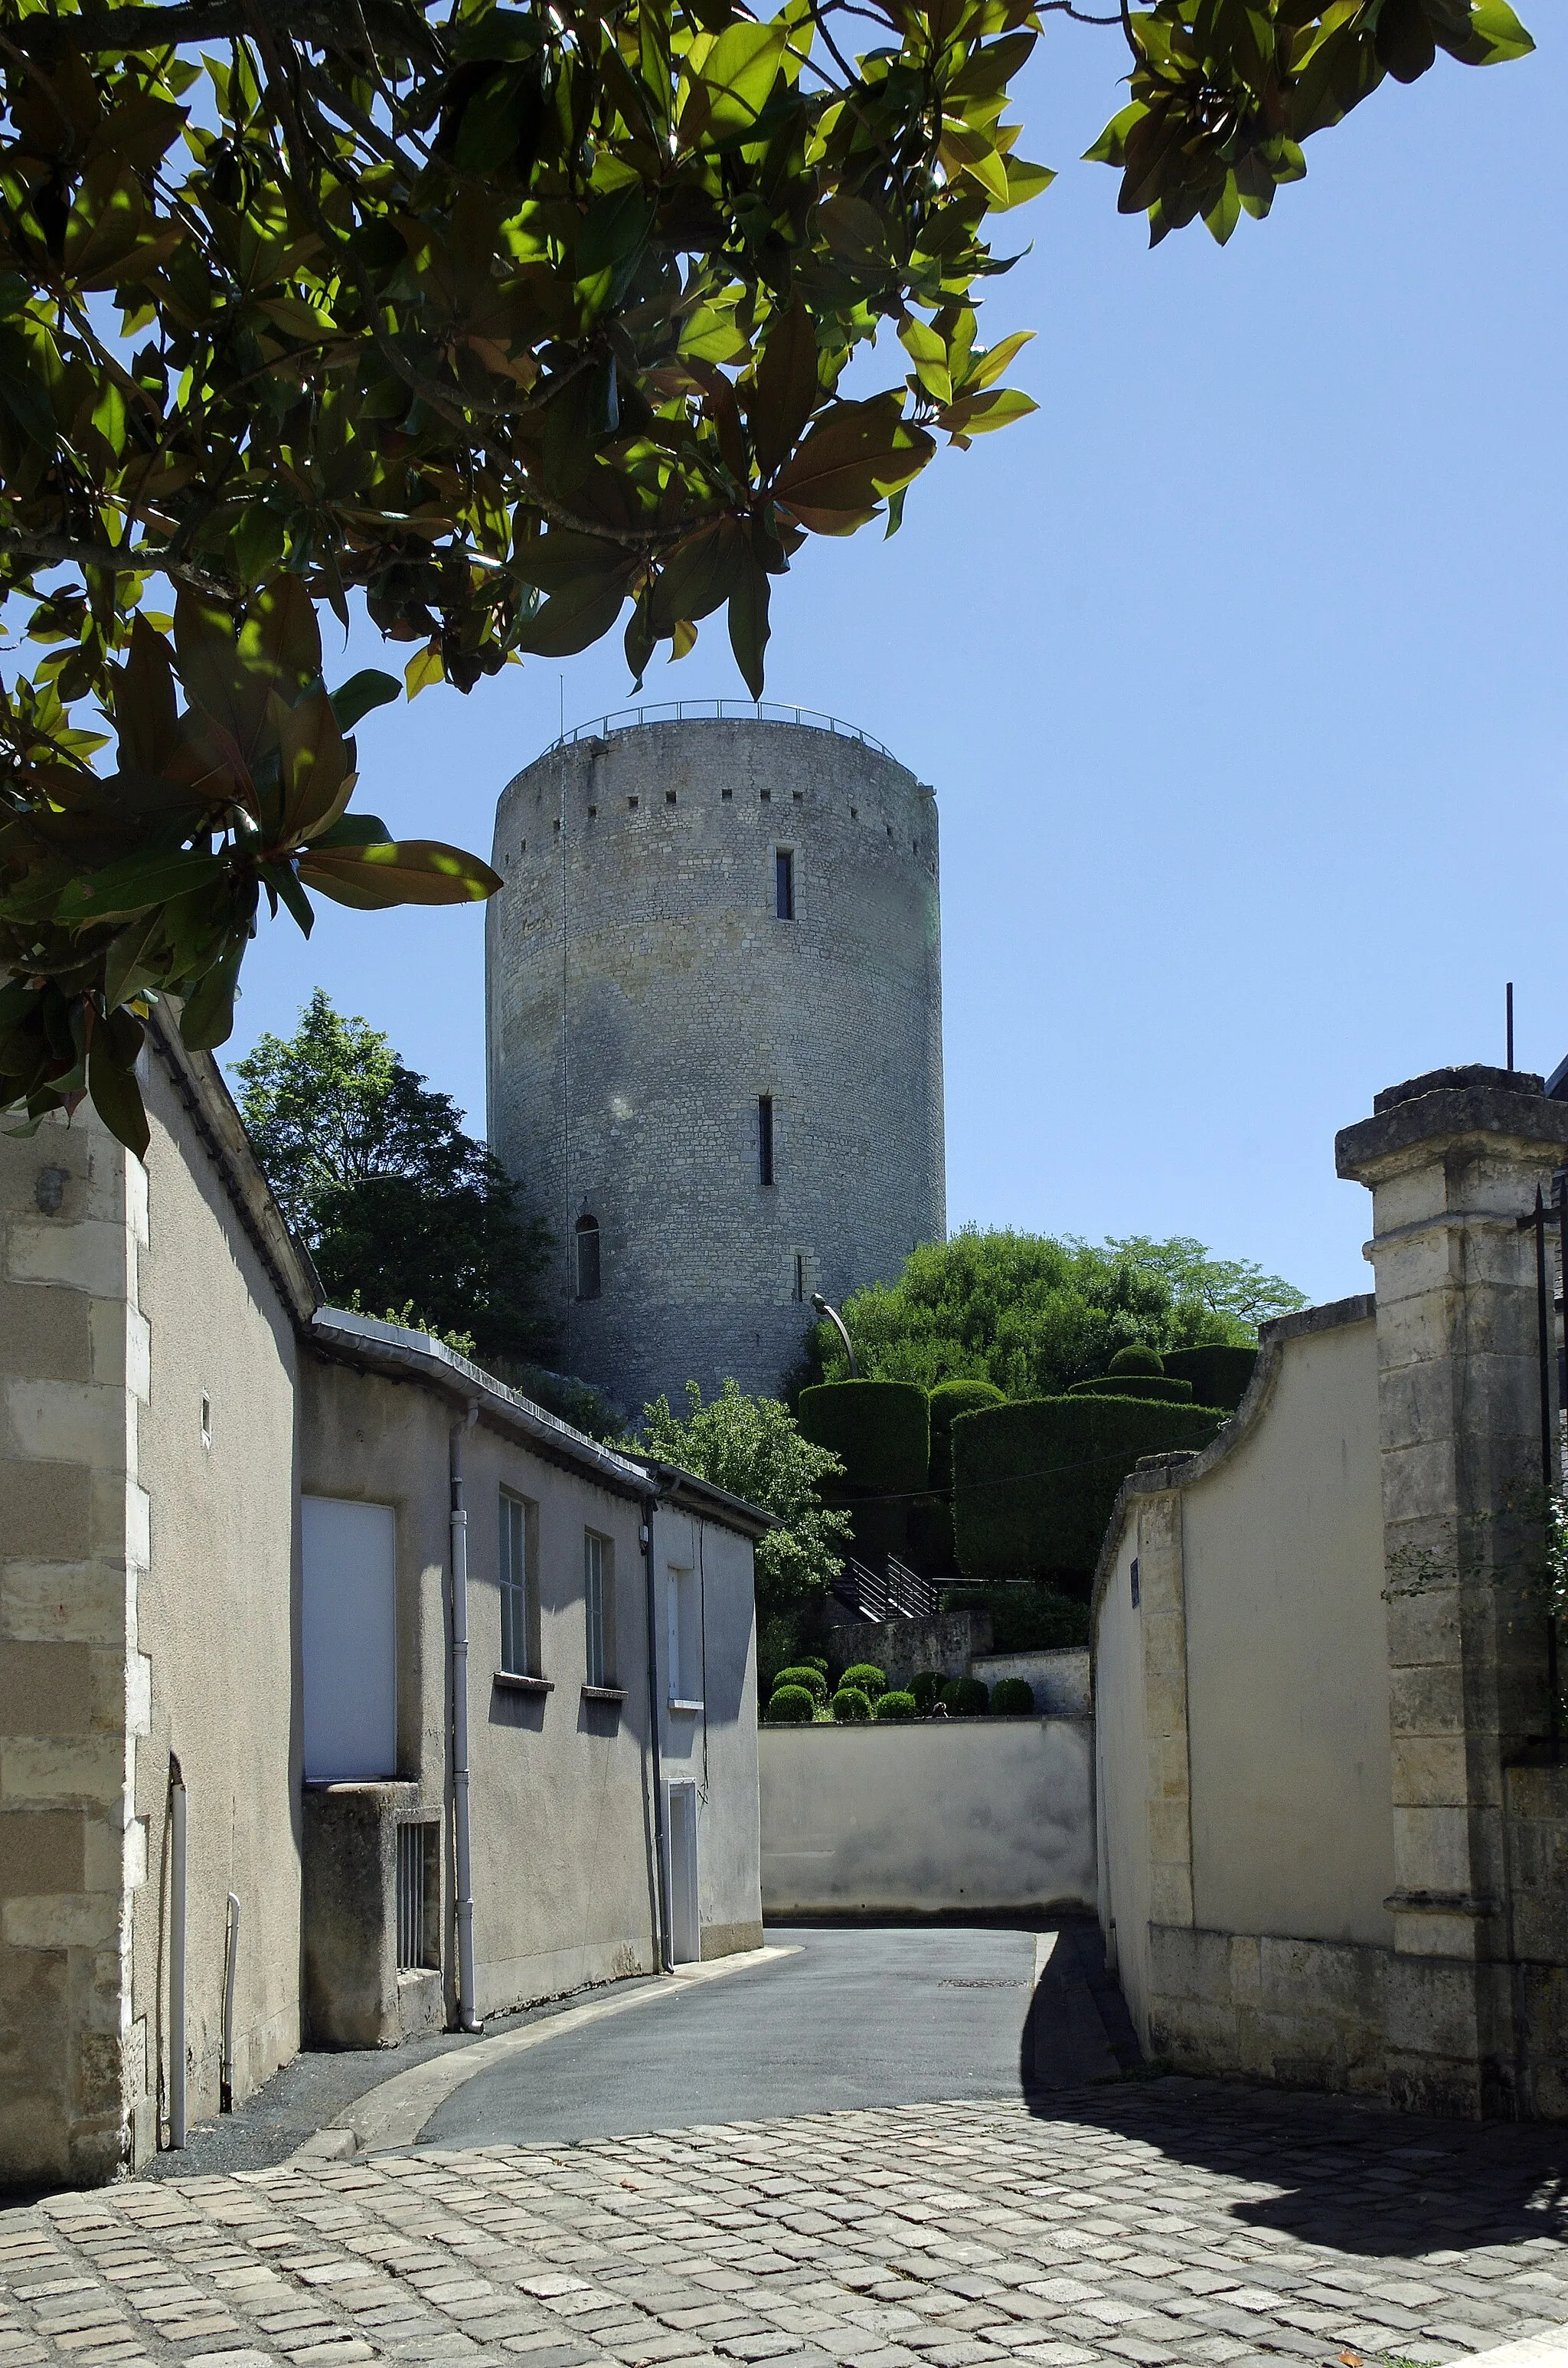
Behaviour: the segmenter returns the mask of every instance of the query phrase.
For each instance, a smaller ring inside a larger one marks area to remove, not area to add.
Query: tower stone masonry
[[[679,1409],[688,1378],[711,1395],[731,1374],[749,1392],[773,1392],[802,1354],[815,1291],[835,1302],[860,1285],[895,1278],[912,1247],[945,1235],[937,819],[934,793],[880,747],[828,719],[777,721],[744,712],[581,733],[545,753],[510,781],[498,802],[493,860],[505,883],[487,910],[488,1102],[491,1144],[555,1239],[545,1294],[564,1363],[633,1411],[661,1392]]]

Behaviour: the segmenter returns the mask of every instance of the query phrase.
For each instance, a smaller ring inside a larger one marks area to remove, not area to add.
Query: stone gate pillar
[[[1391,2101],[1406,2109],[1457,2115],[1513,2114],[1521,2105],[1505,1809],[1505,1770],[1527,1758],[1548,1726],[1544,1608],[1528,1582],[1528,1557],[1540,1540],[1541,1486],[1537,1285],[1533,1234],[1517,1225],[1568,1151],[1568,1106],[1548,1100],[1540,1076],[1476,1066],[1437,1070],[1378,1095],[1372,1116],[1336,1137],[1336,1171],[1372,1190],[1380,1416],[1395,1838],[1394,1943],[1388,1997],[1387,2068]]]

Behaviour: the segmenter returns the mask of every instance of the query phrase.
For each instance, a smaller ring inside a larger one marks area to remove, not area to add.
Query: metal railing
[[[425,1969],[426,1965],[426,1872],[427,1825],[400,1822],[396,1829],[396,1893],[397,1964],[399,1972]]]
[[[712,699],[678,700],[621,709],[573,727],[551,743],[546,754],[585,739],[607,737],[611,734],[658,723],[731,719],[793,723],[854,741],[892,762],[899,762],[884,744],[860,728],[824,712],[777,702]]]
[[[924,1619],[936,1615],[939,1594],[935,1585],[890,1554],[884,1574],[854,1558],[848,1559],[833,1590],[835,1600],[863,1621],[882,1624],[895,1619]]]

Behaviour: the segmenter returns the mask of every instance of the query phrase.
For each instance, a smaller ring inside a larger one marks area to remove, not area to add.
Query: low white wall
[[[765,1728],[759,1733],[764,1914],[775,1919],[812,1913],[1012,1909],[1095,1903],[1095,1869],[1091,1790],[1091,1727],[1085,1720],[1058,1719],[985,1719]]]
[[[1087,1646],[977,1655],[971,1659],[970,1674],[994,1688],[1001,1679],[1021,1679],[1033,1689],[1035,1712],[1043,1716],[1088,1717],[1091,1712],[1090,1652]]]

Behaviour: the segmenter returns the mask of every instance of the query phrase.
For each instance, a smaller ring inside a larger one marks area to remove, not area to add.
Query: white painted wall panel
[[[301,1502],[304,1771],[307,1781],[387,1779],[397,1774],[395,1514],[391,1506],[306,1496]]]

